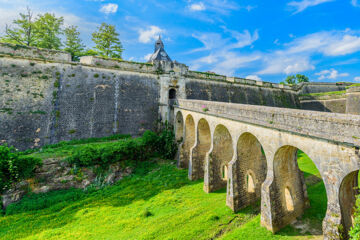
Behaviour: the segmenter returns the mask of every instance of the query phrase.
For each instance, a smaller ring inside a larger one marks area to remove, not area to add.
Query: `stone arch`
[[[183,116],[181,112],[182,111],[178,111],[176,115],[175,126],[175,135],[176,141],[180,143],[181,142],[183,141],[184,129],[184,123]]]
[[[235,172],[238,185],[235,186],[234,193],[237,199],[235,199],[235,210],[245,207],[258,201],[261,197],[261,185],[264,181],[266,177],[267,166],[265,154],[259,141],[253,134],[246,132],[241,135],[237,143],[237,164]],[[249,178],[254,185],[254,191],[248,191],[249,183]]]
[[[304,174],[300,169],[298,163],[298,154],[302,154],[297,147],[286,145],[279,148],[274,155],[273,164],[274,179],[270,189],[270,197],[273,204],[271,212],[272,216],[272,230],[277,231],[295,220],[303,214],[306,209],[310,207],[310,202],[308,196],[307,187],[306,187]],[[319,174],[318,168],[313,160],[310,160],[317,171],[316,176],[308,174],[309,182],[323,182],[322,178]]]
[[[304,210],[309,207],[309,201],[306,189],[304,177],[297,163],[297,153],[298,149],[295,147],[287,145],[280,148],[275,154],[273,163],[274,175],[274,179],[273,186],[274,190],[271,197],[274,204],[272,214],[274,231],[276,231],[290,223],[303,214]],[[291,201],[292,211],[289,211],[289,200]]]
[[[208,171],[207,169],[208,174],[207,179],[204,184],[204,189],[206,192],[210,192],[225,188],[228,180],[223,178],[223,168],[227,169],[229,163],[232,159],[234,153],[233,148],[233,143],[231,134],[225,126],[221,124],[216,126],[213,136],[212,151],[207,155],[208,161],[208,165],[207,163]]]
[[[354,210],[355,210],[356,197],[359,193],[358,184],[358,176],[359,170],[350,173],[344,178],[341,184],[339,194],[339,198],[341,213],[341,224],[343,225],[344,229],[344,237],[346,240],[349,236],[348,237],[348,232],[353,225],[354,224],[353,219]]]
[[[204,176],[204,172],[205,160],[207,152],[210,150],[211,144],[211,133],[209,123],[203,118],[201,118],[198,123],[197,128],[197,143],[193,150],[192,151],[192,159],[191,170],[189,173],[189,178],[192,180],[202,179]]]
[[[228,199],[228,205],[235,211],[245,207],[258,201],[261,197],[261,184],[266,180],[267,166],[266,157],[261,145],[257,138],[253,134],[246,132],[240,136],[237,142],[237,154],[236,161],[232,164],[233,194],[232,199]]]
[[[189,166],[190,151],[193,146],[195,142],[195,123],[193,118],[191,114],[188,114],[185,121],[185,132],[184,141],[182,146],[182,150],[180,154],[179,165],[180,168],[188,168]]]

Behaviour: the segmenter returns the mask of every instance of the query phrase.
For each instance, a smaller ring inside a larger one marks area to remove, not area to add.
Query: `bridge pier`
[[[304,210],[310,207],[310,203],[308,197],[304,178],[303,174],[299,168],[297,162],[297,148],[290,146],[284,146],[279,149],[274,156],[273,169],[273,182],[265,189],[270,191],[263,191],[264,196],[262,197],[271,201],[263,206],[265,213],[271,213],[271,223],[264,223],[264,226],[273,232],[277,231],[291,223],[303,214]],[[272,208],[269,210],[265,208]]]
[[[210,127],[208,123],[205,119],[200,119],[196,126],[196,144],[191,150],[190,162],[189,173],[189,178],[190,180],[194,180],[203,179],[204,177],[204,169],[205,165],[206,155],[210,149],[211,145],[211,138],[212,140],[211,134]]]
[[[229,165],[229,182],[232,186],[232,193],[227,195],[227,204],[233,211],[237,211],[254,203],[261,199],[261,186],[266,177],[266,171],[267,167],[266,158],[261,145],[255,136],[249,133],[245,133],[240,136],[236,146],[236,158],[231,161]]]
[[[232,137],[230,133],[226,127],[220,124],[215,129],[212,142],[212,147],[206,156],[206,160],[204,180],[204,191],[208,193],[227,187],[228,175],[228,164],[232,159],[234,154]]]
[[[193,118],[191,115],[187,115],[185,122],[185,132],[184,141],[180,149],[178,165],[179,168],[188,168],[189,166],[189,161],[191,153],[191,149],[195,143],[195,123]]]

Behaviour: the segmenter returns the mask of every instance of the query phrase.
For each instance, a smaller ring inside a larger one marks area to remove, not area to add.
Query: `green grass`
[[[344,91],[340,91],[326,92],[316,93],[302,94],[299,96],[309,96],[307,97],[315,96],[313,97],[321,96],[325,96],[338,95],[342,95],[346,93],[345,89]]]
[[[202,191],[203,181],[190,182],[187,178],[187,171],[177,169],[174,162],[164,161],[162,162],[143,162],[132,176],[127,177],[114,185],[97,190],[91,188],[87,191],[73,189],[65,191],[59,191],[36,195],[34,194],[28,196],[19,203],[11,205],[4,216],[0,218],[0,239],[4,240],[17,239],[87,239],[193,239],[292,239],[313,239],[310,234],[302,234],[297,230],[289,226],[275,235],[260,226],[259,208],[257,204],[234,214],[225,204],[226,196],[225,189],[208,195]],[[326,201],[322,201],[325,195],[325,191],[322,181],[308,188],[309,195],[312,207],[305,212],[303,220],[311,222],[315,227],[319,227],[326,210]],[[316,173],[316,169],[304,153],[299,153],[299,165],[308,175]]]

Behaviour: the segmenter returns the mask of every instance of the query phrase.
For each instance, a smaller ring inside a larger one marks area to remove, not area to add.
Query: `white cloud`
[[[355,77],[354,80],[356,82],[360,82],[360,75],[359,77]]]
[[[245,77],[247,79],[261,81],[262,80],[259,76],[255,75],[249,75]]]
[[[319,80],[328,79],[337,79],[341,77],[346,77],[350,75],[347,73],[340,73],[336,70],[335,69],[331,69],[329,70],[324,70],[320,72],[314,74],[320,77],[318,77]]]
[[[202,12],[206,10],[208,11],[206,12],[212,12],[218,14],[225,15],[229,15],[230,11],[237,10],[241,8],[243,8],[247,10],[247,11],[251,11],[251,10],[256,7],[251,6],[247,6],[241,7],[235,2],[237,1],[225,0],[207,0],[205,6],[204,2],[193,2],[189,0],[189,4],[187,7],[190,11],[195,12]],[[202,16],[197,16],[200,17]]]
[[[290,42],[284,45],[283,49],[274,51],[269,53],[264,53],[262,58],[264,64],[263,69],[258,72],[258,74],[271,74],[286,73],[284,74],[297,73],[315,69],[314,63],[311,61],[311,57],[317,54],[320,54],[326,56],[341,56],[351,54],[360,51],[360,36],[359,34],[348,29],[344,31],[327,31],[310,34],[303,37],[297,38]]]
[[[291,74],[302,72],[308,70],[312,70],[316,68],[311,62],[308,56],[300,55],[289,55],[284,51],[279,51],[274,53],[262,56],[263,62],[265,66],[263,69],[258,72],[258,74],[276,74],[280,73]]]
[[[247,30],[239,32],[223,28],[225,33],[229,35],[229,37],[225,38],[219,33],[208,33],[194,34],[193,37],[199,40],[203,45],[203,47],[190,51],[193,52],[205,51],[209,53],[206,55],[193,61],[190,68],[197,70],[201,68],[205,68],[217,73],[229,76],[234,75],[236,69],[246,66],[252,62],[259,60],[260,58],[259,54],[239,54],[236,50],[247,46],[251,46],[259,37],[257,30],[252,34]]]
[[[315,6],[320,4],[332,1],[334,0],[302,0],[300,1],[292,1],[288,3],[288,6],[292,7],[295,11],[294,14],[295,14],[299,13],[303,11],[309,7]]]
[[[160,34],[165,32],[165,31],[157,26],[150,26],[148,29],[144,30],[145,29],[141,29],[137,32],[139,32],[139,39],[138,37],[139,42],[144,43],[148,43],[152,41],[157,39]]]
[[[100,8],[100,12],[107,14],[116,13],[118,9],[118,5],[113,3],[109,3],[109,4],[104,5]]]
[[[329,45],[326,49],[324,49],[325,54],[331,56],[336,56],[350,54],[355,52],[360,51],[360,38],[359,36],[345,35],[341,39],[330,44]]]
[[[355,7],[360,7],[360,2],[359,4],[358,0],[351,0],[351,4]]]
[[[191,11],[202,11],[206,10],[206,8],[203,2],[198,2],[200,3],[194,3],[189,6],[189,7]]]

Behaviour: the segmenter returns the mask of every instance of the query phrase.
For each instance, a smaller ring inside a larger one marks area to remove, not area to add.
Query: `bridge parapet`
[[[219,102],[196,100],[192,100],[178,99],[178,106],[179,108],[202,113],[221,117],[234,120],[276,129],[302,135],[333,141],[342,144],[348,144],[356,146],[360,146],[360,116],[354,115],[333,113],[310,111],[293,109],[270,107]]]

